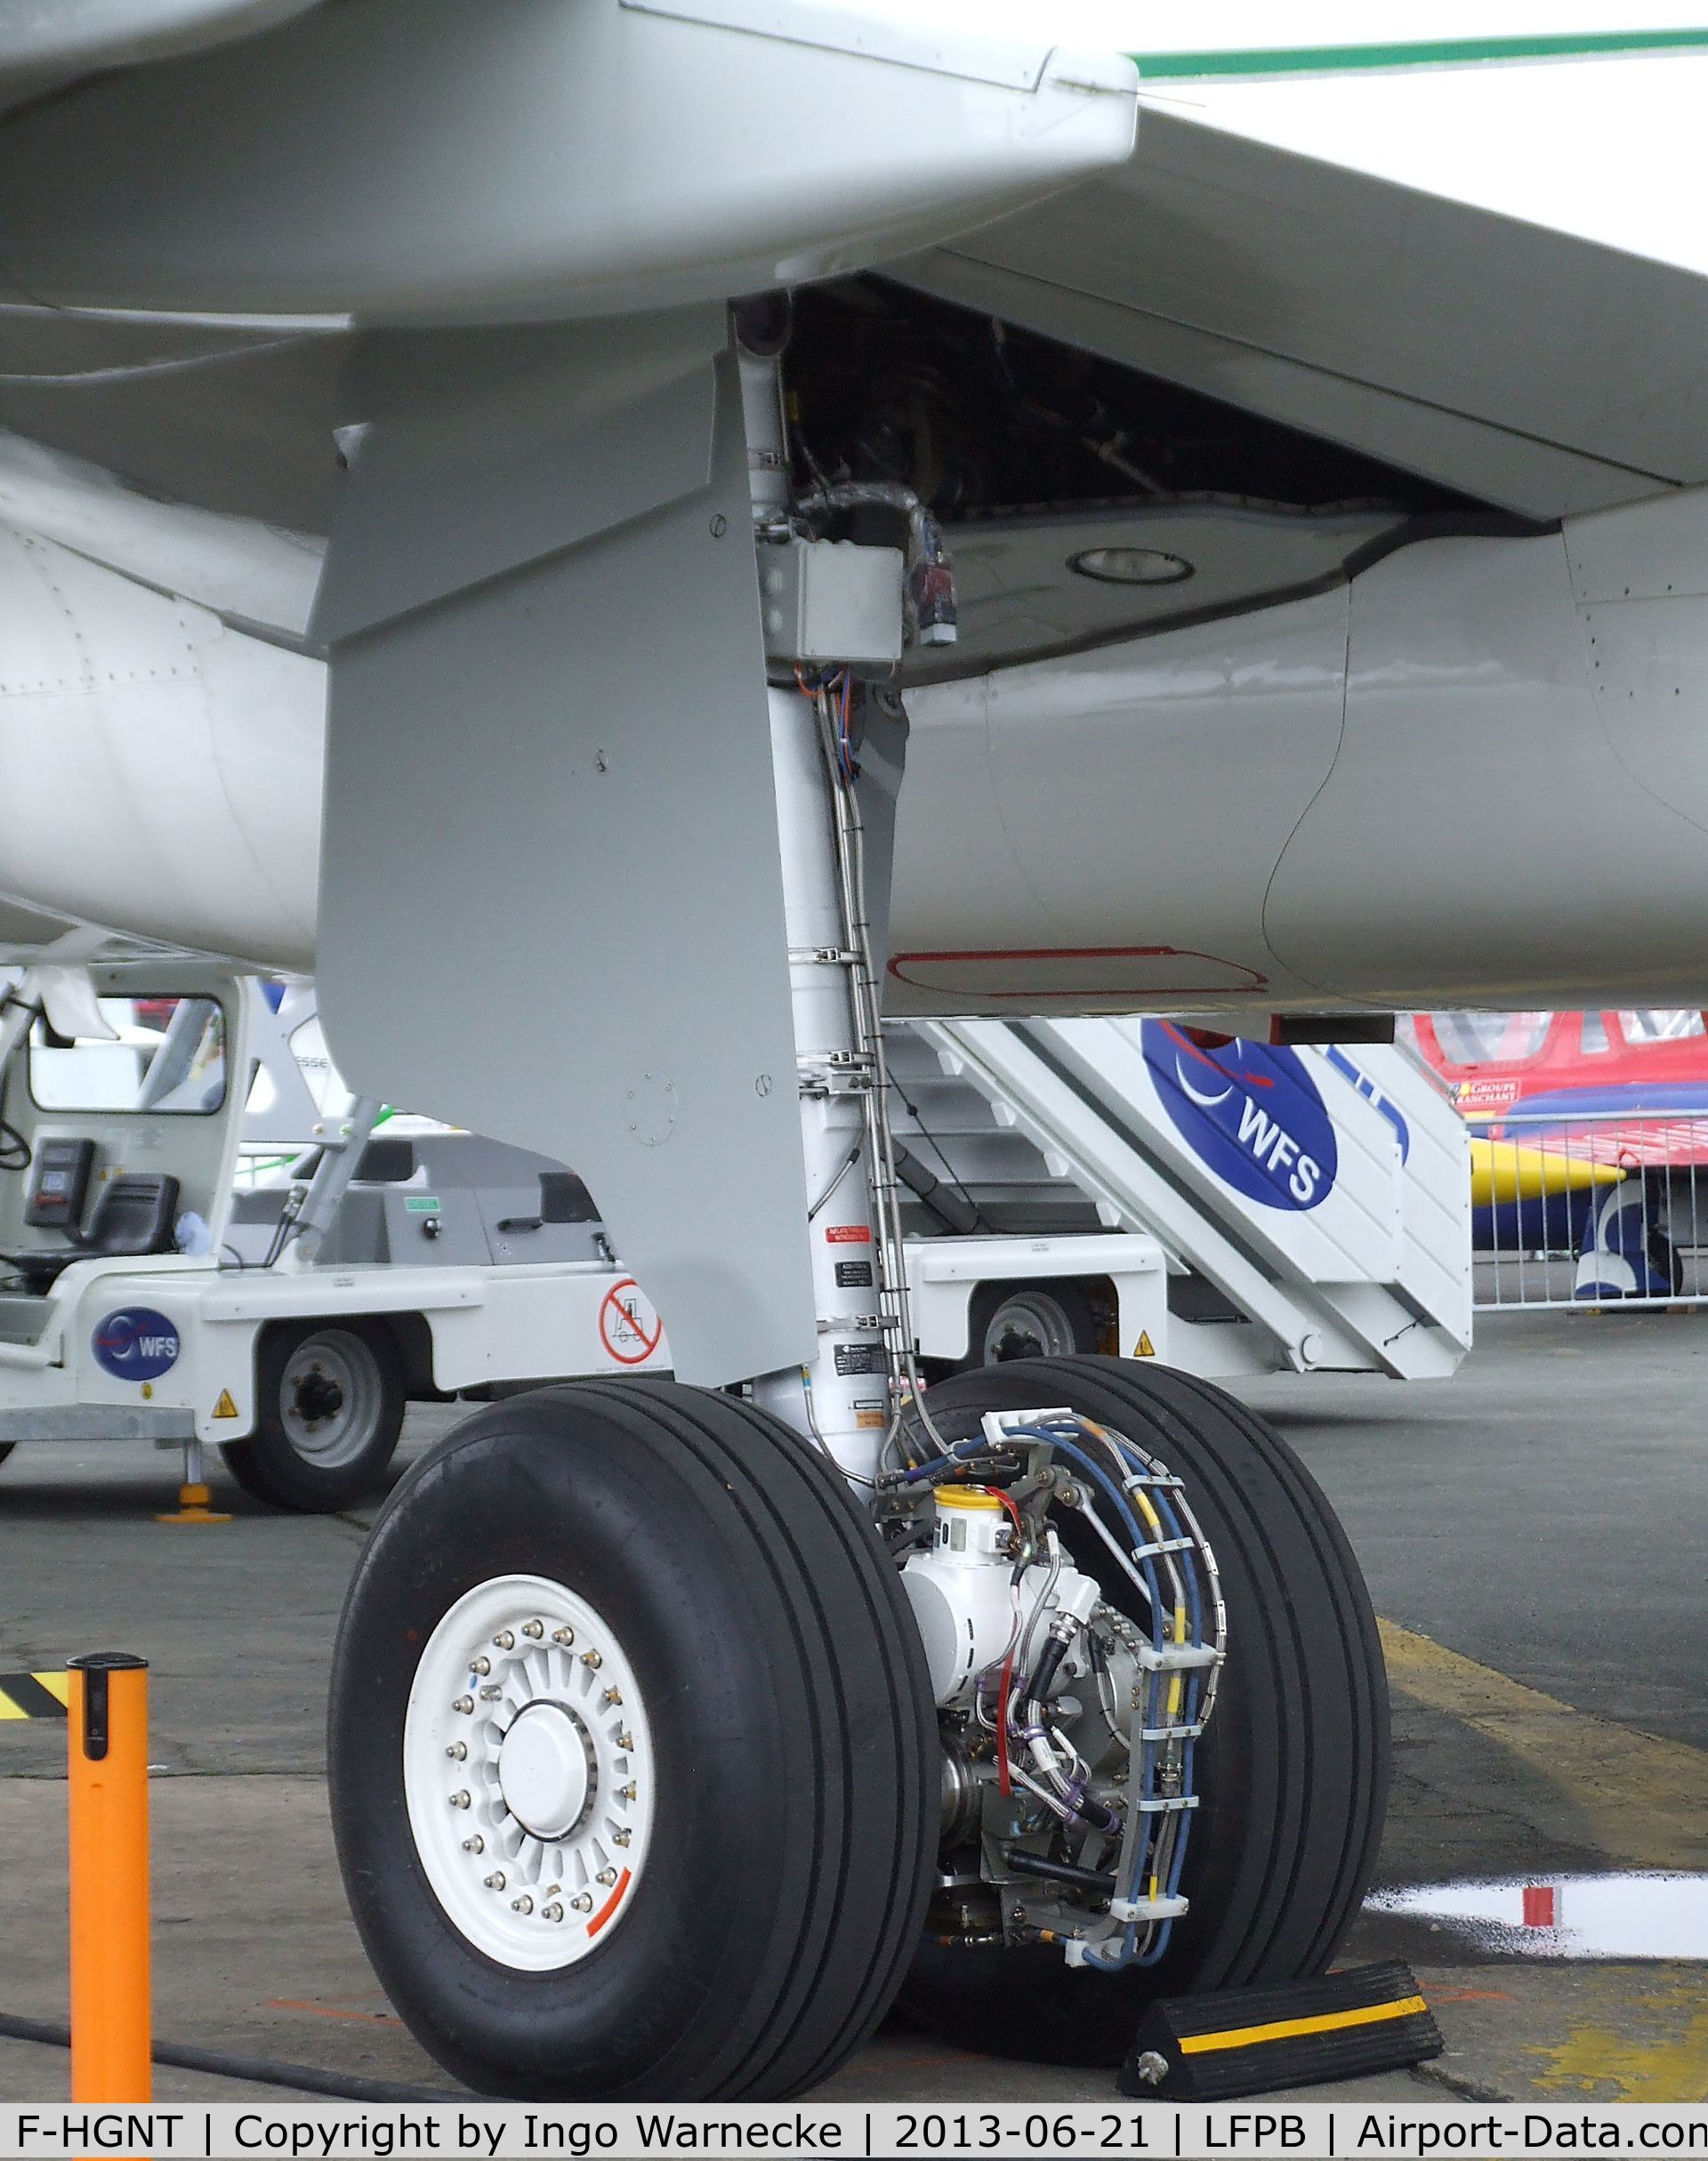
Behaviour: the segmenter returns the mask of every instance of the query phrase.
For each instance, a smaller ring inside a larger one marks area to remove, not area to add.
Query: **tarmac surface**
[[[1366,1376],[1271,1377],[1239,1391],[1285,1430],[1341,1513],[1382,1616],[1395,1708],[1396,1779],[1374,1904],[1357,1926],[1346,1955],[1409,1957],[1449,2044],[1437,2065],[1321,2092],[1337,2098],[1708,2101],[1708,1313],[1496,1316],[1454,1381],[1404,1385]],[[214,1471],[214,1501],[233,1520],[193,1528],[157,1522],[175,1491],[175,1457],[117,1446],[20,1448],[0,1473],[0,1672],[49,1670],[79,1649],[128,1648],[151,1660],[156,2035],[273,2068],[245,2081],[163,2067],[159,2099],[287,2098],[280,2065],[452,2094],[379,1992],[350,1924],[333,1860],[324,1787],[324,1685],[340,1604],[373,1508],[330,1520],[270,1515]],[[66,2017],[63,1725],[0,1722],[0,2015],[48,2023]],[[821,2091],[822,2100],[1104,2101],[1108,2075],[995,2062],[886,2030]],[[65,2094],[65,2053],[35,2041],[0,2040],[0,2097],[40,2101]],[[414,1410],[399,1464],[463,1414],[455,1406]]]

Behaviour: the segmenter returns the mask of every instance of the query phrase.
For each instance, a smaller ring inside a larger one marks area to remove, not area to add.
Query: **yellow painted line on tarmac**
[[[1642,1869],[1708,1869],[1708,1752],[1586,1713],[1394,1623],[1378,1622],[1391,1687],[1411,1699],[1459,1721],[1518,1758],[1581,1819],[1583,1829],[1610,1861]]]
[[[1531,2076],[1538,2095],[1552,2101],[1583,2098],[1650,2103],[1708,2101],[1708,2006],[1703,2001],[1700,1969],[1693,1966],[1639,1981],[1629,1970],[1591,1976],[1590,1993],[1598,1999],[1589,2016],[1574,2019],[1562,2042],[1528,2044],[1523,2052],[1537,2064]]]

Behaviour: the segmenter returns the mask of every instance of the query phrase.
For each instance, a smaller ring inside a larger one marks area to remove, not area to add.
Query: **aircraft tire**
[[[929,1392],[933,1421],[949,1440],[974,1431],[984,1411],[1068,1407],[1128,1435],[1180,1476],[1219,1566],[1227,1611],[1227,1656],[1218,1702],[1199,1749],[1197,1810],[1182,1886],[1192,1902],[1157,1965],[1110,1975],[1068,1968],[1056,1947],[922,1944],[897,2005],[906,2021],[961,2048],[1041,2061],[1104,2066],[1122,2060],[1144,2006],[1155,1996],[1252,1986],[1325,1972],[1360,1906],[1383,1825],[1389,1763],[1388,1703],[1382,1651],[1362,1576],[1327,1501],[1285,1441],[1234,1399],[1204,1382],[1144,1362],[1092,1358],[1018,1361],[950,1378]],[[1077,1562],[1113,1591],[1108,1557],[1069,1513],[1060,1529]]]
[[[936,1725],[917,1629],[867,1514],[825,1459],[764,1412],[722,1394],[638,1378],[533,1391],[476,1412],[407,1474],[383,1509],[348,1595],[334,1661],[328,1752],[334,1821],[344,1882],[368,1955],[399,2012],[440,2064],[479,2091],[552,2101],[776,2101],[810,2087],[833,2072],[888,2009],[922,1927],[939,1806]]]

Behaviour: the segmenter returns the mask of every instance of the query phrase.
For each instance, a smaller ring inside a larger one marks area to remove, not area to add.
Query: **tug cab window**
[[[225,1020],[220,1003],[208,997],[103,997],[99,1002],[101,1017],[109,1034],[67,1038],[37,1017],[29,1039],[28,1076],[30,1093],[38,1109],[54,1112],[99,1112],[155,1115],[210,1115],[222,1108],[226,1091]]]

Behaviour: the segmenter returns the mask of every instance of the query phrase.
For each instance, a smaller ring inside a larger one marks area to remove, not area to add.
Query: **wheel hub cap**
[[[592,1746],[581,1720],[564,1705],[536,1700],[516,1715],[497,1751],[497,1780],[504,1805],[528,1833],[541,1841],[563,1839],[579,1824],[598,1779]]]
[[[343,1394],[337,1383],[316,1370],[298,1384],[296,1391],[295,1406],[299,1415],[310,1423],[335,1415],[343,1407]]]

